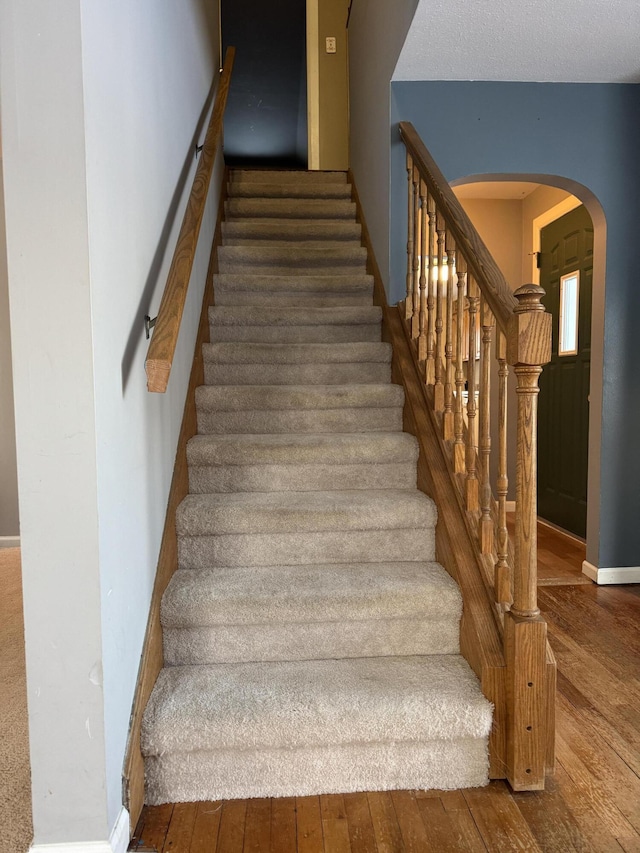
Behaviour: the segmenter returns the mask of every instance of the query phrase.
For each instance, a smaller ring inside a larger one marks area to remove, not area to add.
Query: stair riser
[[[336,276],[320,275],[307,276],[300,278],[288,275],[284,276],[250,276],[226,273],[214,275],[214,287],[216,295],[222,292],[245,292],[258,295],[285,293],[319,295],[341,297],[358,294],[363,295],[373,293],[373,277],[367,274],[359,275],[350,274]],[[370,307],[372,303],[368,302],[366,307]],[[379,319],[373,317],[370,322]]]
[[[342,220],[335,222],[324,220],[311,225],[301,222],[274,225],[271,221],[263,220],[255,223],[248,221],[239,221],[222,223],[223,246],[246,245],[273,245],[273,242],[286,241],[287,243],[304,242],[314,245],[330,241],[336,246],[357,247],[361,245],[361,229],[359,225]]]
[[[226,219],[247,217],[252,219],[263,218],[290,218],[295,220],[310,219],[329,220],[342,219],[354,222],[356,210],[354,204],[348,201],[336,200],[310,200],[302,199],[291,202],[284,199],[269,200],[265,199],[252,200],[248,199],[230,199],[225,205]]]
[[[326,491],[354,489],[407,489],[416,487],[416,469],[414,461],[408,463],[357,465],[261,465],[193,466],[189,467],[189,487],[192,494],[283,491]]]
[[[460,738],[456,740],[337,745],[284,749],[213,750],[194,753],[171,753],[146,759],[147,787],[147,804],[154,805],[165,803],[262,797],[313,796],[325,793],[346,793],[359,791],[418,790],[450,790],[487,785],[488,747],[487,738]]]
[[[457,618],[436,620],[432,619],[426,624],[424,619],[367,620],[355,621],[245,625],[228,625],[194,628],[163,628],[165,665],[196,665],[243,662],[300,660],[328,660],[348,658],[406,655],[459,654],[459,625]]]
[[[264,306],[268,308],[283,307],[301,307],[338,308],[348,306],[363,306],[371,304],[372,295],[371,291],[363,293],[327,295],[320,293],[299,292],[293,291],[288,292],[262,293],[254,291],[239,291],[219,289],[216,293],[216,304],[222,306]]]
[[[293,365],[289,364],[215,364],[207,361],[204,367],[205,383],[209,385],[275,385],[330,384],[369,384],[389,382],[391,378],[391,369],[389,364],[381,363],[312,364]]]
[[[288,170],[235,169],[230,173],[229,184],[234,185],[242,183],[262,183],[273,184],[276,177],[279,184],[291,183],[295,185],[304,184],[347,183],[347,173],[343,171],[322,171],[316,170],[310,171]]]
[[[319,325],[297,326],[266,326],[218,325],[213,323],[210,328],[210,342],[229,342],[320,343],[380,342],[381,337],[381,327],[379,323],[358,325]]]
[[[180,568],[212,568],[220,566],[290,565],[294,554],[297,564],[398,561],[403,562],[435,560],[435,542],[433,529],[356,530],[301,533],[230,534],[218,536],[178,536],[178,563]]]
[[[402,408],[373,408],[273,411],[257,410],[228,412],[199,410],[197,414],[198,430],[199,434],[226,434],[235,433],[244,434],[293,433],[297,432],[307,434],[341,432],[347,433],[370,432],[394,432],[402,429]]]
[[[296,260],[290,263],[285,260],[276,263],[248,260],[233,260],[219,259],[219,271],[223,274],[262,275],[288,275],[302,277],[315,274],[336,275],[346,275],[350,273],[358,275],[366,273],[366,263],[362,260],[356,259],[346,262],[333,262],[329,256],[321,264]]]
[[[279,186],[271,184],[259,182],[252,183],[244,182],[229,182],[228,193],[230,198],[287,198],[291,199],[310,198],[337,199],[351,200],[351,186],[347,184],[340,184],[322,183],[302,185],[296,184],[283,185]]]
[[[344,249],[356,250],[361,246],[358,238],[303,237],[296,235],[289,237],[283,235],[273,236],[264,235],[259,237],[227,236],[223,238],[223,247],[235,249],[254,249],[258,246],[261,250],[282,249],[290,249],[293,243],[298,244],[302,248],[313,250],[320,248],[328,251]]]

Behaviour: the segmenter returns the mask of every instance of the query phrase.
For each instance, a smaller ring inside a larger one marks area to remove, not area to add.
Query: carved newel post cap
[[[545,306],[540,302],[546,293],[544,289],[538,285],[531,283],[522,286],[515,291],[514,295],[518,301],[518,306],[514,309],[514,313],[521,313],[535,311],[545,311]]]

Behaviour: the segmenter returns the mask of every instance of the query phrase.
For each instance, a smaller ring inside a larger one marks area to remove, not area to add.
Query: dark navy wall
[[[640,565],[640,295],[639,225],[640,219],[640,157],[637,152],[640,135],[640,86],[608,84],[555,84],[464,82],[397,82],[391,86],[391,238],[390,300],[394,302],[403,297],[406,235],[406,177],[403,147],[399,140],[397,121],[411,121],[449,181],[472,175],[509,173],[532,175],[553,175],[588,188],[600,204],[606,220],[606,277],[604,327],[604,369],[599,501],[599,552],[596,565],[602,568]],[[589,205],[592,215],[598,203]]]
[[[306,0],[279,0],[276,4],[260,0],[223,0],[221,6],[223,49],[232,44],[237,49],[225,117],[224,139],[226,163],[232,165],[307,167],[306,41]]]

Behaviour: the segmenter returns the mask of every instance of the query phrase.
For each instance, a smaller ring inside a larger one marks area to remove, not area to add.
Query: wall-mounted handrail
[[[145,364],[148,391],[164,393],[167,387],[176,346],[190,278],[214,165],[222,134],[223,120],[235,54],[235,47],[229,47],[226,52],[224,63],[204,144],[194,179],[160,305],[153,335],[149,347]]]
[[[488,304],[502,331],[506,333],[508,323],[517,304],[517,300],[493,258],[478,234],[444,176],[411,123],[407,122],[400,122],[400,135],[430,193],[435,201],[438,211],[443,217],[459,251],[463,254],[467,262],[468,269],[483,292]]]
[[[480,561],[486,568],[487,584],[502,617],[506,688],[505,715],[505,775],[515,790],[536,790],[543,787],[553,743],[553,690],[547,654],[546,625],[537,606],[537,403],[539,375],[551,356],[551,316],[542,305],[543,289],[535,284],[524,285],[513,292],[439,169],[411,124],[402,122],[399,131],[407,150],[407,251],[406,296],[401,308],[405,329],[442,442]],[[513,551],[509,547],[507,529],[507,400],[510,367],[514,373],[518,415],[512,427],[516,440],[515,527]],[[496,483],[492,484],[492,442],[498,450]],[[492,405],[491,385],[498,380],[498,406]],[[491,421],[497,407],[497,425]]]

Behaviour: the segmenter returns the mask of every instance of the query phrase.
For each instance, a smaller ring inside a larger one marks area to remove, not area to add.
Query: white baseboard
[[[11,548],[20,547],[20,536],[0,536],[0,548]]]
[[[640,567],[623,567],[599,568],[585,560],[582,565],[582,572],[593,581],[600,585],[617,584],[640,583]]]
[[[129,815],[126,809],[122,808],[108,841],[74,842],[31,845],[29,853],[126,853],[130,841]]]

